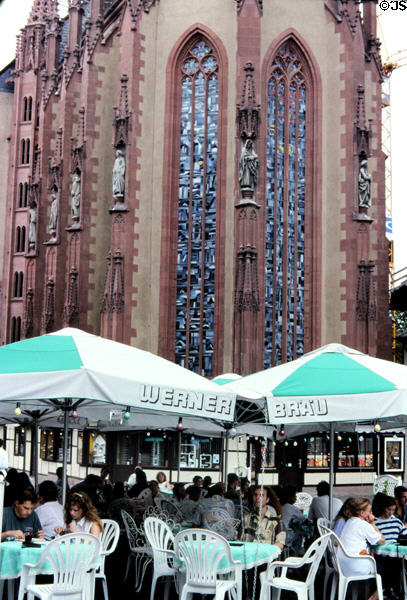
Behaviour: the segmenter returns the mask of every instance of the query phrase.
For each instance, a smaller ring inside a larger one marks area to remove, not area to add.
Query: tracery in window
[[[209,377],[213,372],[215,281],[216,204],[218,132],[218,101],[219,91],[217,58],[206,41],[200,40],[192,44],[181,65],[180,153],[178,177],[178,234],[175,357],[177,363]]]
[[[304,66],[294,42],[289,41],[280,48],[271,66],[268,84],[266,211],[265,282],[265,368],[297,358],[303,354],[304,336],[304,264],[305,242],[305,172],[306,150],[306,110],[307,86],[304,74]]]

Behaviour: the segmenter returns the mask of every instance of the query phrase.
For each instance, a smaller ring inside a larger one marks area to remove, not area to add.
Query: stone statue
[[[58,211],[58,199],[57,194],[53,191],[50,196],[51,204],[50,217],[49,219],[48,230],[52,237],[56,236],[57,227]]]
[[[363,159],[360,163],[358,183],[359,208],[369,208],[371,204],[371,176],[367,170],[367,159]]]
[[[37,216],[36,203],[34,202],[30,204],[29,213],[29,227],[28,232],[29,250],[35,250],[36,242],[36,236]]]
[[[112,181],[112,189],[113,197],[123,200],[124,196],[125,184],[125,179],[126,163],[125,159],[124,154],[120,149],[117,149],[115,161],[113,166]]]
[[[248,189],[254,191],[255,186],[257,185],[259,164],[258,157],[254,149],[253,142],[251,139],[247,139],[242,148],[240,159],[239,181],[241,189]]]
[[[71,216],[73,221],[78,222],[80,218],[80,208],[81,186],[81,180],[80,175],[77,171],[72,175],[71,194]]]

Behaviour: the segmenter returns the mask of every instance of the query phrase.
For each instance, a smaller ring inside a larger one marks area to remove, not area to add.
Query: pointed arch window
[[[195,38],[185,53],[180,63],[179,84],[181,88],[178,182],[178,223],[175,358],[178,364],[207,376],[213,374],[214,329],[215,325],[215,271],[216,225],[217,163],[218,149],[218,108],[219,96],[218,59],[210,44],[202,38]]]
[[[309,77],[306,73],[306,64],[293,41],[287,41],[278,51],[270,67],[267,91],[268,104],[267,111],[267,156],[265,274],[265,368],[297,358],[303,354],[304,337],[305,223],[306,120]]]

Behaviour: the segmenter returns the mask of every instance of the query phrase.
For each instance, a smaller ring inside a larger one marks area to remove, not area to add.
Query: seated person
[[[159,485],[156,480],[150,480],[149,487],[144,490],[139,494],[138,498],[144,500],[144,502],[146,507],[153,506],[160,506],[160,501],[169,497],[160,491]]]
[[[287,535],[286,540],[286,545],[293,549],[295,554],[299,554],[301,550],[304,537],[290,526],[293,518],[300,522],[308,520],[298,507],[295,506],[296,498],[296,490],[294,486],[287,486],[283,488],[281,496],[282,512],[282,523]]]
[[[182,501],[182,503],[180,507],[182,515],[184,521],[193,521],[194,516],[199,504],[200,499],[201,495],[201,488],[198,486],[189,486],[186,495]]]
[[[39,505],[35,510],[41,522],[44,533],[46,539],[50,539],[55,536],[54,527],[63,527],[64,523],[63,506],[57,501],[58,495],[58,489],[55,483],[49,479],[40,483],[39,488]]]
[[[277,545],[281,549],[283,549],[286,541],[286,533],[283,529],[281,514],[281,507],[277,497],[274,492],[266,487],[258,485],[254,488],[252,511],[244,516],[244,524],[242,536],[242,540],[252,542],[252,541]]]
[[[84,492],[70,492],[65,504],[64,510],[65,514],[65,532],[70,533],[80,532],[92,534],[98,538],[103,530],[103,526],[97,510],[93,504],[91,498]],[[64,531],[63,527],[55,527],[55,533],[59,535]]]
[[[44,532],[39,518],[34,510],[38,500],[37,496],[33,490],[29,489],[19,491],[16,499],[11,507],[4,508],[3,515],[1,541],[10,536],[13,536],[18,539],[25,539],[25,533],[29,530],[34,537],[44,538]]]
[[[351,516],[346,522],[341,534],[341,541],[346,551],[349,555],[357,557],[365,555],[369,553],[368,544],[377,544],[381,545],[385,543],[385,539],[374,523],[374,517],[372,513],[370,500],[363,498],[353,498],[349,503],[349,509]],[[345,576],[362,575],[368,575],[372,573],[372,565],[370,561],[364,561],[357,558],[349,558],[342,553],[341,549],[338,549],[338,558]],[[369,598],[369,600],[377,600],[378,595],[376,590]]]
[[[231,500],[235,503],[240,503],[240,491],[238,490],[239,486],[239,478],[237,474],[233,473],[229,473],[227,476],[227,491],[224,497]]]
[[[62,480],[63,474],[63,467],[61,466],[56,469],[57,480],[55,481],[58,491],[58,499],[61,503],[62,498],[63,478]],[[68,479],[66,476],[66,493],[68,494],[70,490],[70,487],[68,483]]]
[[[203,484],[202,486],[204,490],[208,491],[212,484],[212,480],[211,476],[205,476],[203,479]]]
[[[394,516],[396,508],[396,501],[394,497],[379,493],[375,495],[372,505],[372,511],[375,517],[375,524],[384,536],[387,543],[396,543],[400,534],[407,535],[407,529],[403,523],[398,518]]]
[[[167,481],[166,476],[164,472],[161,471],[157,473],[157,477],[156,478],[161,492],[166,493],[171,492],[173,489],[173,484]]]
[[[387,543],[397,543],[400,534],[407,535],[407,530],[404,524],[397,518],[393,515],[396,509],[396,502],[395,498],[378,492],[374,497],[372,505],[372,511],[375,516],[375,525],[383,535]],[[376,556],[377,569],[383,580],[383,589],[386,596],[390,598],[401,597],[401,591],[399,587],[399,575],[402,570],[402,565],[399,559],[391,557]]]
[[[317,497],[313,498],[308,514],[308,518],[315,521],[320,517],[330,519],[329,512],[329,483],[325,481],[321,481],[317,486]],[[342,502],[338,498],[332,497],[333,516],[334,518],[342,507]]]
[[[235,513],[235,509],[234,504],[231,500],[224,498],[224,488],[221,484],[216,484],[210,488],[206,497],[201,499],[195,512],[193,518],[193,522],[197,525],[221,534],[225,538],[231,540],[235,539],[236,535],[236,531],[235,527],[236,521],[234,517]]]
[[[193,477],[192,484],[187,487],[186,490],[187,495],[189,496],[189,492],[192,487],[198,487],[202,489],[203,483],[203,479],[201,476],[197,475]]]
[[[181,507],[183,503],[186,498],[186,492],[184,483],[178,482],[174,484],[172,497],[167,500],[171,501],[177,508],[181,509]]]
[[[129,499],[125,495],[124,483],[120,481],[116,481],[113,487],[112,496],[112,500],[109,505],[107,514],[108,518],[112,519],[119,523],[120,526],[124,528],[123,520],[121,515],[121,511],[124,510],[131,515],[134,511]]]
[[[349,507],[350,502],[353,501],[353,498],[348,498],[343,504],[341,508],[335,518],[332,525],[331,529],[335,532],[338,537],[340,537],[345,524],[347,520],[351,517],[351,513]]]
[[[395,498],[396,502],[396,507],[395,516],[400,519],[403,523],[407,523],[407,488],[404,486],[397,486],[394,491]]]

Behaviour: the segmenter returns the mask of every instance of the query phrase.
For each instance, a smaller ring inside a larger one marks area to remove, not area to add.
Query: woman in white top
[[[77,532],[90,533],[98,537],[103,530],[103,526],[96,509],[93,504],[89,496],[84,492],[73,492],[67,499],[65,506],[65,518],[66,526],[65,533],[72,533]],[[60,535],[64,530],[60,527],[56,527],[55,532]]]
[[[166,476],[164,472],[160,471],[159,473],[158,471],[156,478],[159,485],[160,491],[165,492],[167,493],[172,491],[173,489],[173,485],[169,482],[167,481]]]
[[[371,508],[371,504],[369,500],[365,498],[352,498],[348,504],[350,515],[343,528],[340,538],[343,545],[348,554],[356,556],[369,554],[368,544],[385,544],[385,539],[374,523],[374,517]],[[370,562],[347,557],[338,549],[338,557],[345,576],[370,574],[372,569]],[[376,591],[370,596],[369,600],[376,600],[378,596]]]

